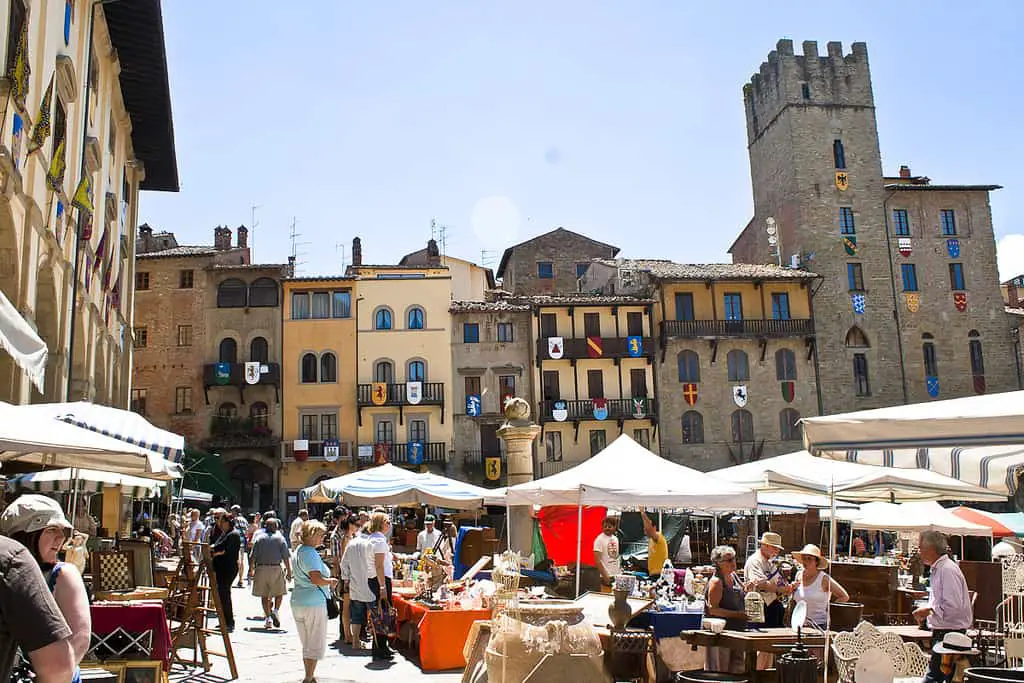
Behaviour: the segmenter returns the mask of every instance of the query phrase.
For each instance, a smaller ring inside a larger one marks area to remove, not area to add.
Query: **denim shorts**
[[[366,626],[368,618],[368,613],[372,603],[350,600],[350,623],[354,625]]]

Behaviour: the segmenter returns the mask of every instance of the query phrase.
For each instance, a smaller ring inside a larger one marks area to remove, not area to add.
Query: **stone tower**
[[[881,161],[866,44],[853,42],[851,53],[845,56],[840,42],[828,42],[827,56],[819,56],[817,42],[803,42],[803,55],[795,55],[791,40],[781,40],[743,90],[754,201],[754,217],[730,250],[736,262],[768,263],[775,260],[766,231],[766,218],[775,218],[783,265],[798,264],[823,276],[813,298],[816,338],[825,413],[903,403],[904,397],[897,328],[893,315],[895,303],[886,238]]]

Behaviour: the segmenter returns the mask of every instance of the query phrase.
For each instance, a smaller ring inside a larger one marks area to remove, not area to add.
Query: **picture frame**
[[[81,676],[83,683],[87,683],[94,678],[90,675],[90,671],[96,671],[97,675],[101,675],[104,670],[117,676],[117,683],[124,683],[124,663],[118,662],[84,661],[81,664]]]
[[[163,664],[162,660],[139,660],[135,661],[127,661],[122,664],[122,673],[119,679],[118,683],[163,683],[164,679]]]

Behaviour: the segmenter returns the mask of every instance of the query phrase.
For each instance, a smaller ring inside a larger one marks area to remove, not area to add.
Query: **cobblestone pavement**
[[[301,683],[303,676],[300,644],[286,595],[280,615],[282,628],[269,631],[264,630],[261,604],[248,588],[233,588],[233,602],[237,627],[231,637],[240,681],[259,681],[265,683]],[[386,681],[390,683],[410,682],[453,683],[461,681],[461,672],[426,673],[421,671],[417,663],[408,658],[408,653],[397,653],[391,664],[371,662],[369,651],[356,651],[336,642],[339,632],[339,619],[328,624],[328,652],[317,668],[316,680],[320,683],[374,683]],[[170,683],[218,683],[230,678],[227,659],[212,656],[210,673],[203,672],[201,667],[191,670],[176,666],[171,672]],[[219,637],[210,640],[210,649],[223,651]]]

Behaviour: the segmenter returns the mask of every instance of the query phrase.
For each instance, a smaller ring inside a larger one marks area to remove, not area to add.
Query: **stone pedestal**
[[[542,428],[529,420],[529,405],[522,399],[516,398],[507,402],[504,409],[506,421],[497,431],[497,436],[504,441],[507,460],[507,471],[508,485],[512,486],[534,480],[532,445]],[[509,511],[508,528],[511,548],[525,557],[531,554],[533,531],[533,522],[529,506],[510,506]]]

